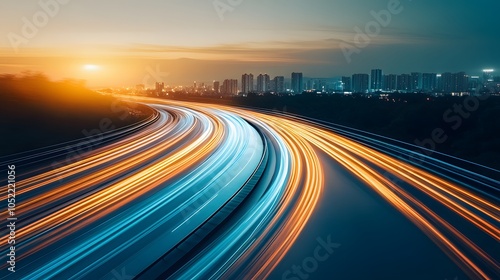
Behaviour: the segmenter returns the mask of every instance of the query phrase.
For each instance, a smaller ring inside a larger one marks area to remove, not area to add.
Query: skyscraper
[[[480,76],[471,76],[469,80],[468,90],[472,92],[478,92],[480,88]]]
[[[444,73],[441,75],[442,85],[442,91],[446,93],[457,92],[463,92],[467,91],[469,82],[469,78],[467,74],[464,72],[455,73],[451,73],[447,72],[448,73]]]
[[[435,73],[423,73],[422,78],[422,90],[426,92],[432,92],[436,90],[437,88],[437,74]]]
[[[276,76],[273,81],[273,90],[278,93],[284,93],[285,91],[285,86],[284,77],[282,76]]]
[[[454,84],[452,88],[453,91],[458,92],[463,92],[467,91],[469,82],[469,76],[464,72],[461,72],[453,74],[453,80]]]
[[[352,89],[352,81],[351,77],[344,77],[346,76],[342,77],[342,83],[344,92],[345,91],[351,91]]]
[[[221,89],[221,93],[227,95],[236,95],[238,92],[238,80],[234,79],[227,79],[225,80],[224,81]]]
[[[257,92],[262,93],[270,91],[269,87],[270,85],[270,76],[267,74],[260,74],[257,78]]]
[[[291,85],[293,93],[297,94],[301,94],[303,91],[303,73],[298,73],[294,72],[291,76],[292,86]]]
[[[378,91],[382,90],[382,81],[383,83],[382,75],[383,77],[382,70],[380,69],[374,69],[372,70],[371,71],[371,85],[370,89],[373,91]]]
[[[314,88],[314,81],[313,79],[309,79],[306,83],[306,90],[313,90]]]
[[[411,79],[410,90],[417,91],[421,90],[422,88],[422,77],[421,73],[416,72],[412,72],[414,73],[411,73]]]
[[[242,75],[242,93],[247,94],[254,91],[253,90],[254,77],[253,74],[246,74]]]
[[[396,91],[397,89],[397,75],[393,74],[388,74],[390,75],[384,75],[384,78],[383,87],[385,91]]]
[[[220,92],[220,82],[218,81],[214,81],[213,84],[213,91],[217,94],[221,93]]]
[[[365,93],[368,91],[369,83],[369,75],[367,74],[354,74],[352,77],[352,84],[353,92],[360,93]]]
[[[454,83],[453,73],[447,72],[446,73],[442,73],[441,76],[442,89],[441,90],[446,93],[449,93],[453,91]]]
[[[407,92],[411,90],[411,75],[409,74],[402,74],[397,76],[397,90],[400,91]]]
[[[163,95],[163,91],[165,87],[165,84],[162,82],[156,82],[155,84],[155,88],[156,94],[157,96],[161,96]]]
[[[442,74],[437,74],[436,77],[436,88],[437,90],[442,92],[443,90],[443,79]]]
[[[493,76],[494,70],[492,69],[484,69],[483,72],[483,83],[487,83],[492,82],[494,81]]]

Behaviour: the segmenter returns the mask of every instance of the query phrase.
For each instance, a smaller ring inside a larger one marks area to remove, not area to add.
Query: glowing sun
[[[96,71],[100,69],[100,66],[99,65],[91,64],[87,64],[83,66],[83,69],[87,71]]]

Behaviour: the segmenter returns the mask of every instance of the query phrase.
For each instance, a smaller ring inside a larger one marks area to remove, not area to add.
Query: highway
[[[380,198],[393,211],[407,220],[434,245],[433,250],[443,254],[470,279],[498,279],[500,268],[500,181],[468,170],[464,166],[473,164],[443,155],[436,157],[415,154],[410,146],[375,135],[323,122],[277,112],[140,97],[120,96],[126,99],[151,106],[157,112],[154,116],[134,126],[100,136],[100,143],[73,161],[61,161],[67,154],[67,145],[80,145],[82,141],[0,159],[3,165],[16,164],[20,173],[16,191],[18,219],[16,237],[16,279],[121,279],[125,276],[140,279],[170,278],[175,279],[234,279],[246,275],[248,279],[281,278],[281,274],[273,274],[285,257],[290,255],[312,220],[319,215],[318,208],[326,188],[335,178],[325,173],[333,164],[336,171],[349,173],[358,186]],[[0,273],[0,279],[11,279],[4,261]],[[2,245],[2,256],[7,255],[6,240]],[[6,187],[2,187],[2,199],[7,200]],[[283,280],[300,276],[285,273]],[[7,212],[2,212],[1,220],[7,220]],[[499,171],[488,169],[489,173],[500,175]],[[2,236],[7,239],[7,230],[3,227]],[[380,263],[389,270],[392,264]]]

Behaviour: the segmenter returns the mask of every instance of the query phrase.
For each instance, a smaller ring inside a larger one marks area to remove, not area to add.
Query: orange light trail
[[[467,251],[498,271],[500,268],[495,259],[443,219],[436,214],[402,188],[393,183],[367,164],[373,164],[394,175],[415,188],[423,192],[477,227],[496,240],[500,240],[500,229],[491,221],[476,213],[482,213],[496,222],[500,222],[500,208],[496,205],[468,189],[449,182],[423,170],[351,140],[309,123],[261,113],[225,106],[209,105],[220,109],[233,112],[246,118],[261,120],[274,129],[284,139],[292,153],[295,165],[292,171],[292,179],[287,187],[288,191],[283,204],[290,203],[290,192],[297,191],[297,174],[304,173],[306,178],[303,184],[302,198],[297,204],[308,201],[309,209],[313,209],[318,200],[315,196],[321,192],[323,175],[322,171],[318,174],[316,169],[321,168],[318,158],[312,155],[309,143],[317,147],[341,164],[374,190],[416,225],[471,277],[489,278],[488,274],[479,267],[471,257],[455,244],[452,239],[467,247]],[[312,214],[300,207],[295,207],[289,219],[263,254],[267,261],[258,263],[254,279],[267,276],[287,252],[309,218]],[[169,101],[184,106],[207,106],[207,105],[177,102]],[[307,164],[305,168],[300,164],[301,158],[305,158]],[[450,239],[442,230],[454,237]],[[454,200],[464,203],[466,207]],[[424,217],[423,213],[432,219]]]
[[[16,236],[20,243],[19,248],[28,250],[19,259],[28,257],[109,215],[158,189],[165,182],[189,173],[193,168],[206,160],[217,150],[228,136],[227,127],[235,124],[222,121],[221,114],[230,114],[248,126],[242,119],[257,126],[263,124],[287,149],[290,160],[287,180],[283,183],[281,195],[271,209],[273,215],[255,238],[246,240],[248,245],[243,252],[234,255],[235,260],[227,260],[231,265],[224,273],[228,276],[244,271],[254,279],[267,278],[291,249],[313,215],[326,185],[324,168],[319,154],[325,154],[351,173],[365,186],[371,189],[402,214],[426,235],[470,277],[486,279],[492,278],[491,271],[500,271],[500,267],[488,248],[482,248],[450,222],[442,217],[416,196],[414,191],[431,199],[491,239],[500,242],[499,215],[500,207],[485,196],[455,181],[444,179],[433,173],[398,159],[327,129],[298,118],[219,105],[183,102],[142,97],[122,97],[129,100],[161,106],[166,105],[173,114],[169,117],[156,115],[156,121],[150,128],[133,134],[126,138],[99,149],[84,159],[31,177],[19,182],[18,195],[30,195],[29,199],[20,204],[18,211],[31,214],[20,223]],[[44,191],[47,185],[57,183],[61,178],[69,180],[59,187]],[[204,116],[183,122],[187,115],[183,109]],[[217,193],[179,225],[182,225],[215,198]],[[393,175],[405,184],[401,185],[388,179],[387,174]],[[82,192],[78,200],[72,199],[73,194]],[[63,201],[58,207],[45,207]],[[1,213],[0,218],[7,219],[7,213]],[[3,193],[2,198],[6,199],[7,195]]]

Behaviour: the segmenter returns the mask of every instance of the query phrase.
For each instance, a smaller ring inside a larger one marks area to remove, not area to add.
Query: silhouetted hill
[[[105,96],[87,89],[80,82],[69,80],[58,82],[53,82],[40,74],[29,74],[24,76],[0,75],[0,98],[1,102],[0,119],[0,126],[2,133],[0,155],[7,155],[60,143],[85,137],[82,131],[99,128],[101,120],[108,118],[111,122],[110,127],[118,128],[135,123],[148,116],[152,112],[146,107],[133,104],[118,103],[116,99],[109,96]]]

